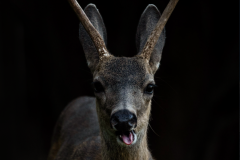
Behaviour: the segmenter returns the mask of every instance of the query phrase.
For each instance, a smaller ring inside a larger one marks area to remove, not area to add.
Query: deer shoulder
[[[79,97],[70,103],[62,112],[59,118],[55,127],[52,141],[52,145],[49,157],[49,160],[57,159],[55,160],[72,159],[70,160],[79,159],[86,159],[91,158],[96,160],[101,159],[100,152],[101,143],[100,134],[97,115],[96,108],[96,101],[94,97]]]

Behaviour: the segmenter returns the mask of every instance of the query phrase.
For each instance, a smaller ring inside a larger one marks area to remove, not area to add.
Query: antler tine
[[[170,0],[170,1],[165,9],[158,22],[154,30],[153,30],[148,38],[146,43],[143,49],[141,54],[139,56],[147,60],[148,62],[150,59],[151,53],[152,53],[155,46],[158,40],[165,25],[174,9],[176,5],[179,0]]]
[[[77,15],[85,29],[88,33],[93,41],[96,48],[99,54],[99,58],[101,61],[104,56],[107,57],[110,55],[108,52],[104,42],[98,31],[96,30],[86,15],[81,7],[76,0],[68,0],[71,6]]]

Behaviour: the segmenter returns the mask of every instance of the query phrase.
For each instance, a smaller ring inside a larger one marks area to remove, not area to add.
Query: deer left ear
[[[88,66],[93,74],[94,71],[99,61],[99,54],[95,45],[89,34],[85,29],[82,24],[82,22],[80,22],[79,27],[79,38],[82,45],[88,65]],[[101,37],[104,41],[105,45],[107,45],[107,35],[106,28],[103,21],[102,17],[98,10],[94,4],[89,4],[85,7],[84,11],[87,16],[94,27],[100,35]]]
[[[142,14],[138,25],[136,37],[136,42],[137,50],[138,54],[140,54],[147,40],[151,33],[154,29],[159,20],[161,15],[159,11],[155,5],[151,4],[149,5],[148,5]],[[155,73],[159,67],[161,58],[162,52],[165,42],[166,33],[165,28],[164,28],[159,38],[157,43],[154,48],[153,52],[152,52],[150,57],[149,64],[151,68],[153,73]]]

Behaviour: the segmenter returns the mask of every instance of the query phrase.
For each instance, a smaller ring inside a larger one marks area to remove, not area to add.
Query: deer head
[[[79,37],[86,57],[87,63],[93,75],[93,82],[92,84],[96,98],[98,117],[101,130],[101,134],[106,144],[114,144],[114,146],[119,146],[131,147],[138,143],[142,143],[142,141],[146,135],[151,107],[151,99],[152,99],[155,86],[154,75],[159,68],[162,52],[165,42],[165,31],[164,26],[166,23],[178,0],[171,0],[164,12],[162,16],[155,5],[148,5],[141,17],[138,25],[136,39],[137,51],[139,52],[133,57],[114,57],[107,49],[107,35],[105,26],[102,18],[98,10],[95,5],[89,4],[83,11],[82,9],[75,0],[68,0],[77,14],[81,22],[79,28]]]

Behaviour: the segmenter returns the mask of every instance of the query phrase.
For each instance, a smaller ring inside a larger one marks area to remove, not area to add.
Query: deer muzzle
[[[134,128],[136,128],[137,124],[137,119],[136,115],[132,113],[128,110],[127,109],[123,109],[123,110],[118,111],[112,115],[110,121],[112,128],[116,130],[116,134],[121,141],[127,145],[131,145],[134,141],[134,138],[136,138]]]

